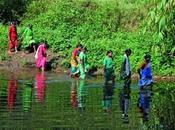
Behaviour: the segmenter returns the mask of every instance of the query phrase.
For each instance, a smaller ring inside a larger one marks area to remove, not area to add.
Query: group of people
[[[17,31],[16,22],[12,21],[14,22],[11,22],[9,30],[9,53],[16,52],[18,51],[19,47],[23,48],[26,52],[26,50],[30,52],[33,51],[35,52],[36,50],[36,45],[35,45],[36,43],[33,36],[33,29],[32,31],[33,26],[30,24],[26,27],[22,34],[21,39],[22,39],[22,43],[20,46],[19,43],[18,33]]]
[[[24,31],[21,37],[22,41],[22,45],[21,43],[20,47],[24,49],[25,53],[35,52],[36,66],[38,68],[42,70],[43,72],[46,68],[46,55],[47,57],[46,51],[48,47],[48,46],[47,42],[43,40],[40,44],[37,44],[35,40],[34,40],[32,28],[34,27],[30,24],[29,24]],[[9,30],[9,51],[8,51],[10,55],[13,52],[18,52],[19,46],[18,33],[17,32],[16,22],[11,22],[11,24]]]
[[[139,96],[138,105],[142,111],[145,118],[146,120],[148,117],[148,115],[150,103],[149,102],[152,88],[153,80],[152,72],[151,67],[151,57],[149,54],[145,54],[143,63],[142,63],[138,69],[139,77],[140,75],[139,86],[140,94]],[[105,77],[104,89],[103,106],[105,111],[110,111],[112,102],[111,101],[113,92],[113,88],[115,88],[115,65],[113,61],[113,52],[110,50],[108,50],[103,62],[104,77]],[[46,41],[42,41],[41,44],[37,46],[34,39],[33,38],[32,25],[29,25],[24,32],[22,38],[23,36],[23,48],[31,50],[31,49],[35,52],[36,66],[43,71],[45,70],[46,66],[46,58],[47,56],[46,51],[48,47],[48,45]],[[131,69],[130,58],[129,58],[132,52],[130,48],[125,51],[124,57],[121,68],[121,79],[123,79],[124,83],[123,87],[123,91],[121,95],[121,108],[123,112],[123,116],[127,118],[128,116],[129,103],[130,95],[131,73]],[[73,51],[72,54],[70,63],[71,65],[70,76],[73,77],[78,77],[81,79],[85,79],[87,73],[89,69],[89,66],[87,56],[87,48],[82,45],[79,43]],[[18,50],[18,36],[15,22],[12,22],[9,31],[9,53],[13,52],[13,51],[17,52]]]
[[[71,65],[70,76],[74,77],[76,76],[77,78],[78,74],[81,79],[85,79],[86,75],[87,71],[88,73],[89,65],[87,59],[87,54],[86,56],[87,49],[88,48],[84,47],[80,44],[78,44],[74,50],[73,50],[70,63]]]
[[[138,84],[139,88],[139,93],[138,106],[142,112],[145,120],[148,120],[148,115],[150,107],[151,94],[153,82],[152,70],[151,65],[151,57],[147,52],[144,57],[143,63],[138,67],[138,73],[140,77],[139,80]],[[104,111],[108,112],[111,110],[112,104],[112,100],[113,90],[115,87],[115,65],[113,59],[113,52],[110,50],[108,50],[103,62],[104,77],[105,79],[103,90],[104,91],[103,100],[103,105]],[[130,91],[131,77],[131,69],[130,56],[132,52],[131,49],[126,49],[121,67],[121,73],[120,71],[121,79],[124,81],[123,86],[123,90],[120,95],[120,103],[121,109],[123,114],[122,114],[125,119],[128,119],[128,112],[130,99],[130,95],[131,89]],[[72,53],[71,64],[71,70],[70,75],[74,77],[75,76],[80,78],[81,79],[85,79],[86,77],[86,73],[88,72],[89,66],[87,59],[87,55],[86,53],[87,49],[80,44],[78,44]]]

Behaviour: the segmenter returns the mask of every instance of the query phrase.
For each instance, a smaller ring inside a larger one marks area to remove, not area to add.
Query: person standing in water
[[[107,54],[105,58],[103,63],[104,69],[104,73],[105,81],[103,89],[103,99],[102,103],[104,111],[106,112],[110,112],[112,108],[112,100],[113,90],[115,83],[115,72],[113,60],[113,53],[110,49],[108,52],[107,50]],[[112,83],[109,82],[112,81]]]
[[[18,44],[18,37],[16,25],[16,22],[13,21],[13,23],[12,21],[9,29],[9,51],[8,52],[10,53],[15,51],[16,52],[17,52]]]
[[[37,49],[35,56],[36,62],[36,66],[37,68],[43,70],[41,71],[45,71],[46,67],[47,56],[46,51],[48,47],[48,45],[46,41],[45,42],[41,42],[41,43]]]
[[[131,49],[127,49],[126,51],[125,49],[124,59],[122,63],[121,72],[121,79],[125,80],[124,81],[124,87],[130,87],[131,81],[131,68],[130,59],[129,58],[132,52]]]
[[[71,70],[70,75],[73,76],[77,75],[79,73],[78,66],[79,55],[80,51],[83,46],[79,43],[74,50],[73,49],[71,60],[70,62],[71,66]]]
[[[140,95],[139,94],[138,105],[139,107],[143,113],[144,122],[148,120],[148,116],[150,108],[151,94],[152,93],[153,79],[151,63],[151,56],[148,54],[147,53],[144,57],[144,61],[143,62],[138,69],[138,71],[140,78],[138,85],[139,85]]]
[[[80,77],[81,79],[85,79],[86,75],[87,70],[88,72],[89,66],[89,65],[87,61],[87,57],[86,53],[87,49],[88,48],[84,47],[81,49],[81,51],[79,55],[79,64],[78,65],[80,73]]]
[[[105,85],[107,85],[109,81],[112,81],[112,86],[116,85],[115,84],[115,67],[113,61],[113,53],[110,49],[108,52],[107,50],[107,54],[103,62],[104,75],[105,79]]]
[[[122,116],[124,117],[125,121],[125,122],[129,122],[128,119],[128,112],[129,106],[130,96],[130,92],[131,76],[131,68],[129,56],[130,56],[132,51],[130,50],[132,49],[127,49],[126,51],[125,49],[124,59],[122,63],[121,70],[121,79],[124,80],[123,92],[121,94],[121,98],[119,98],[123,100],[121,100]]]

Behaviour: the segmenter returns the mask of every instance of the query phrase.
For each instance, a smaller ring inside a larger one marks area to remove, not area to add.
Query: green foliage
[[[161,43],[153,29],[147,32],[148,28],[144,29],[146,23],[151,24],[148,26],[152,26],[152,21],[155,20],[156,26],[159,30],[159,37],[164,39],[164,33],[161,31],[170,28],[169,26],[165,26],[168,22],[167,16],[163,17],[157,18],[157,13],[155,9],[149,13],[149,17],[150,21],[146,21],[144,20],[150,8],[155,7],[155,3],[150,0],[138,0],[134,1],[126,0],[67,0],[33,0],[27,7],[27,11],[22,18],[22,21],[18,30],[19,36],[20,37],[22,33],[23,28],[29,24],[33,24],[34,38],[38,43],[43,39],[47,40],[49,44],[52,51],[58,54],[65,59],[60,64],[67,67],[69,63],[71,54],[72,51],[78,42],[80,42],[88,48],[88,55],[89,63],[93,66],[102,67],[103,59],[105,56],[107,50],[111,49],[114,53],[114,61],[116,65],[116,71],[119,72],[120,66],[123,59],[122,58],[125,49],[130,48],[133,50],[131,58],[132,67],[135,72],[137,67],[141,61],[145,52],[150,52],[153,58],[152,59],[154,72],[158,74],[163,74],[175,75],[173,67],[174,63],[172,59],[173,48],[171,51],[171,56],[167,57],[170,53],[166,51],[167,46]],[[173,40],[169,38],[166,42],[170,44]],[[141,33],[145,30],[145,34]]]
[[[22,16],[26,9],[26,5],[32,0],[0,0],[0,21],[2,21],[6,23],[7,22],[14,20],[20,21],[21,20],[21,16]]]
[[[122,57],[126,48],[130,48],[133,50],[133,54],[131,58],[133,65],[133,69],[135,70],[137,66],[139,61],[143,58],[144,53],[150,51],[150,47],[155,40],[150,36],[141,34],[138,28],[139,28],[144,15],[146,15],[146,9],[141,11],[140,12],[140,8],[144,6],[144,4],[150,1],[138,1],[134,2],[124,1],[117,1],[111,0],[108,3],[106,0],[100,1],[96,0],[86,1],[84,0],[74,1],[69,0],[61,1],[50,0],[48,6],[48,1],[47,0],[43,1],[33,1],[26,10],[28,10],[22,23],[23,26],[29,23],[33,24],[34,28],[33,27],[35,39],[46,39],[51,46],[51,50],[60,54],[67,59],[60,64],[67,66],[69,62],[72,50],[76,45],[79,42],[88,47],[88,51],[89,63],[93,66],[102,67],[102,62],[107,50],[112,49],[114,53],[114,60],[116,64],[117,69],[115,70],[119,71],[120,65],[122,61]],[[142,47],[142,50],[137,49]],[[129,11],[132,9],[134,12]],[[156,67],[156,61],[154,66]],[[135,30],[135,32],[131,31]]]
[[[7,36],[8,32],[7,30],[8,30],[6,26],[3,26],[0,22],[0,29],[1,27],[0,32],[0,51],[1,49],[0,54],[0,61],[7,59],[6,58],[6,52],[8,44],[8,34]]]
[[[161,129],[161,127],[166,130],[170,130],[175,129],[175,126],[173,122],[175,121],[175,108],[174,110],[175,100],[174,95],[175,91],[174,88],[173,83],[162,83],[155,86],[155,91],[153,99],[151,114],[151,119],[148,124],[148,128],[146,129],[150,130],[149,129],[153,130],[157,130]]]
[[[175,54],[175,20],[174,22],[175,16],[175,1],[173,0],[155,0],[154,2],[155,6],[153,7],[148,15],[148,19],[146,20],[149,20],[147,28],[157,35],[158,42],[156,46],[158,46],[161,52],[161,55],[160,64],[166,68],[173,67],[175,67],[175,62],[174,58]]]

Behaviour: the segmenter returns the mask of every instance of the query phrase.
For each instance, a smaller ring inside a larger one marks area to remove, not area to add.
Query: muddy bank
[[[35,66],[35,59],[34,57],[35,53],[26,54],[23,52],[19,52],[12,54],[8,54],[8,56],[6,60],[0,62],[0,71],[3,72],[9,72],[9,74],[12,73],[24,74],[30,72],[34,72],[34,74],[37,70]],[[60,64],[64,59],[58,54],[53,53],[49,51],[47,52],[48,56],[47,60],[48,62],[48,71],[51,71],[57,73],[67,73],[69,69],[61,67]],[[174,82],[175,80],[175,76],[154,76],[154,79],[157,83],[157,81],[161,81]],[[103,76],[103,70],[101,69],[92,69],[90,73],[90,75],[97,77],[98,75],[99,77]],[[139,77],[138,74],[134,73],[132,76],[132,80],[137,81],[138,81]],[[119,76],[117,74],[116,79],[117,80],[119,80]]]
[[[34,57],[35,53],[31,53],[27,54],[23,52],[16,52],[18,53],[7,54],[7,59],[3,61],[0,62],[0,71],[18,72],[23,71],[28,71],[35,70],[36,68],[35,63],[35,59]],[[48,64],[47,65],[47,69],[50,70],[48,71],[53,70],[57,72],[64,72],[64,71],[59,65],[59,64],[61,60],[60,56],[57,54],[51,53],[53,52],[48,51],[47,53],[48,55],[47,60]]]

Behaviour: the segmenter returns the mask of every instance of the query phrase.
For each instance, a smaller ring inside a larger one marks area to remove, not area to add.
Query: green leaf
[[[162,32],[159,32],[158,37],[159,41],[163,40],[164,36],[163,36]]]
[[[164,30],[166,26],[166,17],[164,16],[162,16],[159,22],[159,32],[165,31]]]

